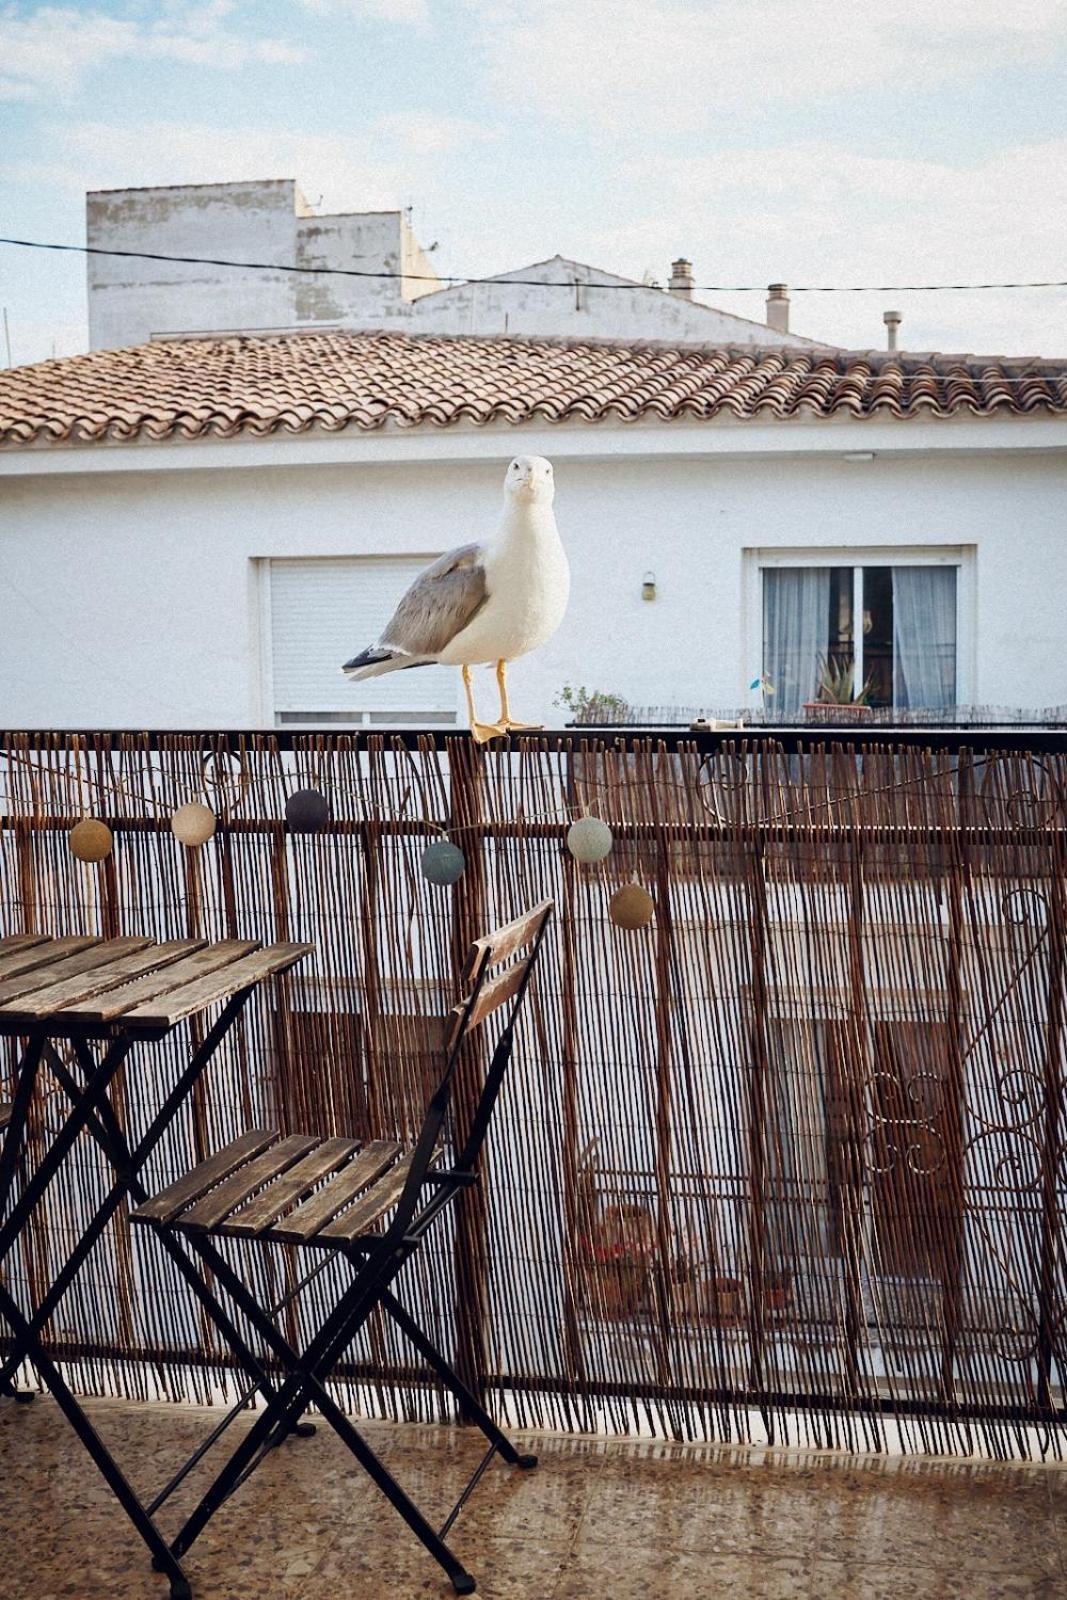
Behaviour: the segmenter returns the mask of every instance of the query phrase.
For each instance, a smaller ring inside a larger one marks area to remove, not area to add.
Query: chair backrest
[[[515,1027],[553,910],[553,902],[545,900],[517,919],[473,942],[463,970],[464,995],[451,1010],[445,1025],[445,1069],[429,1103],[403,1190],[388,1233],[405,1232],[413,1217],[432,1161],[437,1153],[440,1136],[451,1102],[454,1079],[465,1040],[495,1015],[502,1023],[463,1147],[451,1170],[466,1175],[474,1172],[511,1054]]]

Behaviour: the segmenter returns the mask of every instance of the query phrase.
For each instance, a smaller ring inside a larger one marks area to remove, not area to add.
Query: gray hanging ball
[[[427,881],[439,886],[449,886],[455,884],[463,875],[466,865],[464,853],[459,847],[447,840],[437,840],[430,843],[424,851],[421,862],[421,871]]]
[[[568,830],[566,837],[567,848],[577,861],[587,863],[599,862],[610,854],[614,841],[610,827],[600,819],[587,815],[575,821]]]
[[[286,822],[292,832],[312,833],[320,831],[326,826],[330,819],[329,805],[325,797],[320,791],[313,789],[304,789],[294,793],[286,800],[285,811]]]

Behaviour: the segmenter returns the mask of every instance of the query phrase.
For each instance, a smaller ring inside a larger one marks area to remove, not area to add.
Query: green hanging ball
[[[315,833],[325,828],[330,819],[330,808],[325,796],[317,789],[306,789],[297,791],[288,797],[285,806],[285,817],[290,830],[295,833]]]
[[[466,865],[465,856],[460,848],[448,840],[437,840],[430,843],[424,851],[421,861],[421,871],[426,881],[439,886],[450,886],[456,883],[463,875]]]
[[[195,801],[180,805],[172,815],[170,824],[173,835],[181,844],[190,849],[196,849],[208,841],[216,832],[216,816],[207,806]]]
[[[113,847],[113,838],[110,828],[103,822],[96,818],[85,817],[72,828],[68,837],[69,848],[76,859],[91,864],[100,862],[108,856]]]
[[[612,850],[614,841],[612,831],[606,823],[592,816],[584,816],[573,823],[568,830],[566,837],[566,845],[572,856],[579,862],[592,863],[604,860]]]

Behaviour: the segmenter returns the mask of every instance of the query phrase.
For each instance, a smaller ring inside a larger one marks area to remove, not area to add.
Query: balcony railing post
[[[486,752],[469,738],[455,738],[449,742],[449,774],[452,824],[459,831],[467,866],[453,891],[453,969],[457,986],[471,942],[489,927],[486,886],[483,789]],[[488,1314],[488,1227],[484,1184],[462,1190],[456,1204],[455,1283],[456,1371],[480,1402],[485,1401],[487,1364],[486,1333]],[[464,1044],[455,1081],[453,1111],[458,1137],[462,1140],[474,1114],[487,1064],[479,1030],[473,1030]],[[488,1148],[483,1154],[483,1162],[492,1158]],[[461,1413],[463,1423],[473,1420]]]

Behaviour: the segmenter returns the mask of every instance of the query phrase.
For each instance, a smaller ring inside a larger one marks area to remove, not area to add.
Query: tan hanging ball
[[[655,903],[650,893],[640,884],[634,882],[623,886],[614,892],[609,903],[609,913],[611,920],[616,926],[631,931],[646,927],[655,913]]]
[[[217,824],[215,814],[206,806],[199,802],[193,801],[182,805],[173,813],[170,824],[173,835],[181,844],[191,849],[197,848],[209,840],[215,833]]]
[[[86,863],[97,863],[107,857],[113,846],[113,836],[109,827],[97,818],[85,817],[72,828],[68,837],[69,848],[76,859]]]

